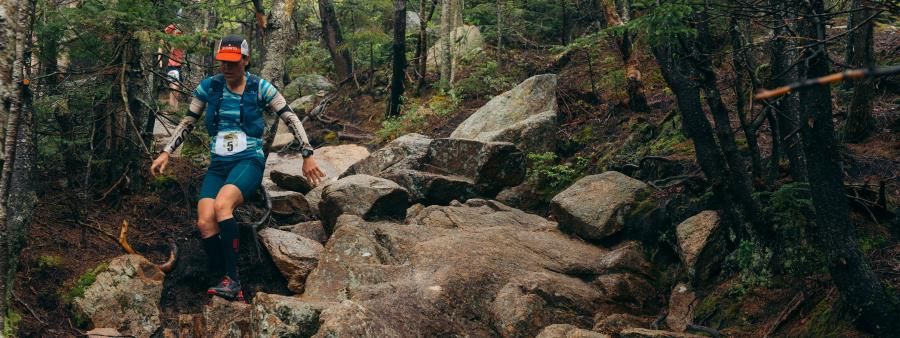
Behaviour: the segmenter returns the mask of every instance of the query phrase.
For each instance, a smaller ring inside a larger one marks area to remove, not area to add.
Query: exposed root
[[[177,260],[178,248],[174,240],[169,240],[170,253],[167,261],[157,266],[165,273],[171,272]],[[131,254],[142,255],[132,248],[127,239],[128,224],[127,220],[123,220],[122,227],[119,236],[119,243],[127,253]]]
[[[119,238],[119,243],[127,253],[141,255],[135,251],[127,241],[127,233],[129,225],[127,220],[123,220],[122,227],[120,231]]]

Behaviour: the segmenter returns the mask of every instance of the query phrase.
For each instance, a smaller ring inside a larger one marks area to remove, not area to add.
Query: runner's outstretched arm
[[[301,143],[303,149],[313,149],[301,121],[297,115],[287,103],[284,97],[279,92],[275,92],[268,106],[271,111],[276,112],[279,117],[289,128],[292,134],[297,141]]]
[[[184,141],[193,130],[205,107],[206,103],[196,97],[193,97],[188,112],[178,125],[173,136],[163,150],[164,152],[173,153]]]

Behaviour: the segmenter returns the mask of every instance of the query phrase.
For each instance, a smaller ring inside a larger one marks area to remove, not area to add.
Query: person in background
[[[169,91],[168,106],[174,111],[178,111],[179,107],[178,97],[181,78],[181,70],[185,54],[184,50],[179,48],[173,48],[168,44],[161,40],[161,45],[165,45],[168,53],[166,54],[168,60],[165,66],[165,71],[169,85],[170,93]],[[165,33],[174,36],[182,35],[184,33],[174,24],[169,24],[165,29]],[[159,66],[163,67],[162,63],[163,49],[161,46],[157,51]]]

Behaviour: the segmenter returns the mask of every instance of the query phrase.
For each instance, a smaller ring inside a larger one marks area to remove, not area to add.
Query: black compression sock
[[[209,272],[215,274],[216,278],[221,278],[225,274],[221,240],[219,234],[201,240],[205,251],[208,257],[208,268]]]
[[[230,218],[225,220],[219,221],[221,244],[221,249],[223,253],[225,273],[229,277],[234,281],[238,281],[237,266],[237,256],[239,245],[239,231],[237,222],[232,218]]]

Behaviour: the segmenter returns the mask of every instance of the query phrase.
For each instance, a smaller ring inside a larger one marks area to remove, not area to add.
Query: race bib
[[[217,134],[216,139],[215,153],[220,156],[229,156],[241,152],[247,148],[247,135],[242,131],[232,131],[226,132],[222,131]]]

